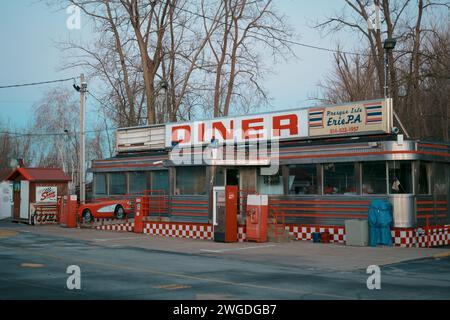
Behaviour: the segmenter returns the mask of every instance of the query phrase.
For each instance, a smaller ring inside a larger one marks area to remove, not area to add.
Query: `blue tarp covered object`
[[[370,205],[368,214],[369,230],[369,245],[372,246],[383,245],[390,246],[392,245],[391,230],[391,226],[393,221],[392,214],[392,206],[390,202],[385,200],[373,200]]]

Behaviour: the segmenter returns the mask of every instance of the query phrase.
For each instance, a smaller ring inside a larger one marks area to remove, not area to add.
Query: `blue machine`
[[[316,232],[312,233],[313,242],[316,243],[320,243],[321,241],[321,236],[319,232]]]
[[[368,217],[369,227],[369,246],[375,246],[380,245],[392,246],[391,227],[393,220],[392,206],[391,203],[385,200],[373,200],[370,205]]]

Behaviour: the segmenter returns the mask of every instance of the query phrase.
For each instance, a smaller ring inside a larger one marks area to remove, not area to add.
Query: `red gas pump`
[[[142,208],[142,204],[141,197],[140,199],[139,197],[135,199],[135,204],[134,209],[135,207],[134,224],[134,232],[137,233],[143,233],[143,219]]]
[[[225,190],[226,194],[226,223],[225,242],[237,242],[237,211],[238,201],[237,203],[238,197],[238,186],[226,186]]]
[[[77,200],[77,195],[68,195],[61,197],[58,201],[58,207],[60,211],[60,226],[70,228],[76,228],[77,224],[76,217],[77,219],[77,211],[78,207]]]
[[[268,207],[268,195],[248,195],[247,202],[246,230],[246,237],[248,241],[265,242],[267,241],[267,229]]]
[[[217,242],[237,242],[237,218],[238,196],[238,186],[226,186],[224,191],[222,186],[220,189],[213,191],[217,193],[214,195],[215,200],[215,211],[216,219],[214,227],[214,240]]]

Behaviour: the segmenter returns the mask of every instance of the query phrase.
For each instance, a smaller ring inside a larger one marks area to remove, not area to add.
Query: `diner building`
[[[237,185],[241,194],[238,213],[241,233],[245,228],[245,196],[253,193],[269,195],[269,207],[272,212],[281,212],[287,229],[299,240],[310,240],[312,232],[326,230],[331,233],[333,242],[345,243],[345,219],[367,219],[370,202],[376,199],[387,199],[393,206],[392,234],[396,245],[407,246],[441,245],[450,240],[448,234],[449,214],[449,174],[450,146],[444,143],[407,138],[393,125],[393,108],[391,99],[376,100],[289,110],[197,121],[118,129],[116,139],[116,155],[109,159],[96,160],[92,162],[94,198],[133,197],[148,190],[164,194],[165,202],[160,218],[166,224],[179,224],[200,225],[211,231],[214,211],[214,187]]]

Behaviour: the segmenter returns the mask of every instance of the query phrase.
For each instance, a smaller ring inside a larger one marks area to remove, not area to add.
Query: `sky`
[[[69,37],[74,40],[88,41],[93,38],[86,16],[81,16],[81,30],[70,30],[65,26],[69,14],[65,11],[46,6],[45,1],[29,0],[19,0],[11,1],[1,0],[0,5],[0,86],[15,84],[53,80],[78,76],[82,70],[60,70],[63,60],[63,55],[56,46],[54,42],[67,40]],[[307,100],[317,92],[317,84],[332,68],[332,53],[294,46],[295,52],[299,59],[278,63],[273,66],[275,73],[268,76],[262,85],[268,89],[271,102],[275,109],[286,109],[309,106],[313,103]],[[338,38],[322,37],[318,31],[311,27],[317,21],[321,21],[342,8],[343,0],[275,0],[278,10],[288,17],[288,21],[299,36],[298,40],[312,45],[335,48]],[[53,84],[30,87],[5,89],[0,89],[0,122],[9,123],[14,127],[27,126],[32,119],[33,105],[43,97],[45,91],[57,85]],[[87,100],[87,118],[95,118],[96,102]],[[346,50],[352,50],[352,38],[339,39]],[[99,90],[98,84],[93,83],[87,88],[94,93]],[[59,85],[72,86],[72,81]]]

